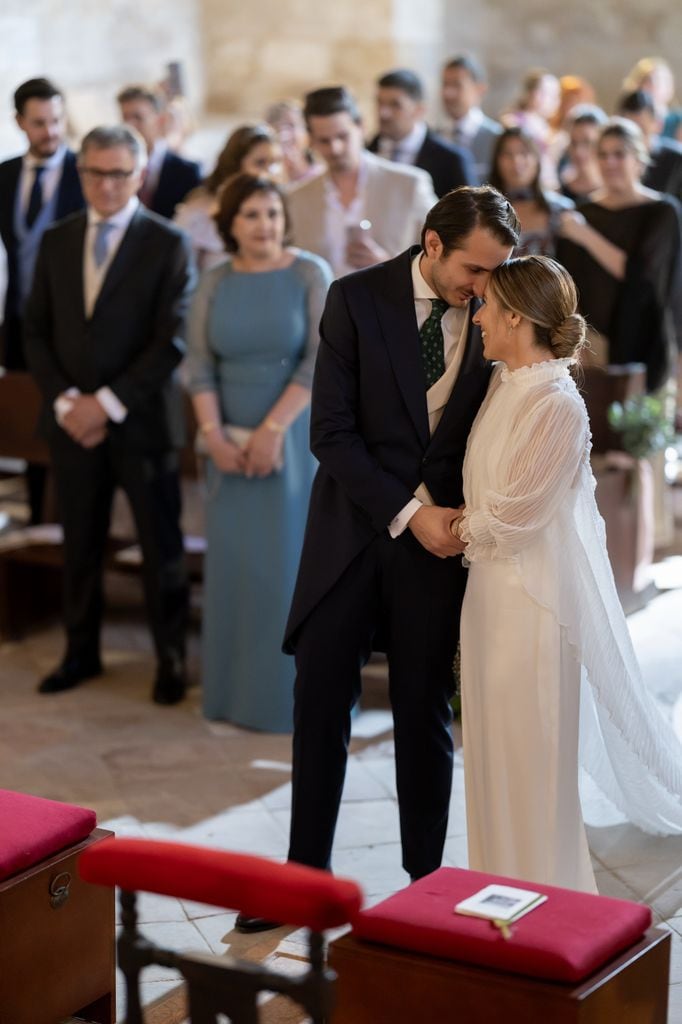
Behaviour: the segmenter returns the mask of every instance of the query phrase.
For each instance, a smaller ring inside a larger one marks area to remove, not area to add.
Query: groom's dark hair
[[[430,229],[437,233],[443,246],[444,257],[459,247],[464,239],[477,227],[487,230],[503,245],[515,246],[519,241],[520,222],[510,202],[496,189],[490,186],[462,186],[446,194],[427,214],[422,231],[421,244],[425,249],[425,234]]]

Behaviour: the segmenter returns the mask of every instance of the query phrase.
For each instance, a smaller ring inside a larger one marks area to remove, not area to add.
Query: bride
[[[604,526],[596,507],[590,463],[590,434],[586,408],[569,371],[584,341],[585,323],[577,311],[576,289],[568,273],[549,257],[531,256],[503,263],[491,274],[482,306],[473,319],[482,327],[485,357],[498,361],[487,396],[470,433],[464,468],[465,508],[450,527],[464,542],[469,574],[461,622],[462,717],[470,868],[537,882],[596,892],[579,800],[578,759],[607,797],[640,828],[657,834],[682,834],[682,748],[643,684],[616,592],[605,546]]]

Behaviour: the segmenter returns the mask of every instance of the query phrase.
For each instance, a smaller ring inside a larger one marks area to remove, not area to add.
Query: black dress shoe
[[[242,913],[239,913],[236,919],[235,926],[235,930],[241,933],[253,933],[276,929],[282,927],[281,923],[271,921],[265,918],[254,916],[249,916]]]
[[[152,695],[153,702],[162,705],[175,705],[184,699],[186,691],[186,677],[184,667],[180,668],[176,667],[170,668],[160,667],[155,680]]]
[[[67,657],[57,669],[41,681],[38,688],[38,693],[55,693],[72,689],[82,681],[102,675],[102,666],[99,658]]]

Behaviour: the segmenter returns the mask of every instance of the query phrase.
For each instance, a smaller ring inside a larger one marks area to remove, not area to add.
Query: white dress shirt
[[[83,254],[83,276],[84,302],[86,317],[90,318],[105,277],[134,215],[140,204],[139,199],[134,195],[125,206],[110,217],[102,217],[90,206],[87,211],[87,224]],[[95,396],[111,421],[118,423],[123,422],[128,412],[126,407],[109,387],[105,386],[95,391]],[[106,239],[107,251],[105,261],[98,267],[95,262],[94,247],[98,224],[104,220],[113,225]],[[80,391],[76,388],[70,388],[56,399],[54,406],[57,421],[61,426],[63,417],[69,412],[73,404],[71,399],[79,395]]]
[[[397,142],[381,135],[378,141],[378,154],[383,157],[394,162],[415,165],[416,159],[424,143],[427,131],[427,126],[425,122],[419,121],[408,135]]]
[[[169,148],[166,139],[160,139],[155,142],[151,153],[148,156],[144,181],[142,191],[147,194],[153,196],[157,189],[163,164]]]
[[[46,159],[35,158],[31,153],[26,153],[23,158],[19,186],[20,192],[21,210],[26,214],[34,181],[36,165],[45,167],[40,182],[42,194],[42,206],[50,201],[57,189],[62,175],[64,158],[67,151],[66,146],[61,146],[52,156]]]
[[[444,312],[441,322],[444,344],[444,358],[446,371],[441,380],[447,376],[454,386],[463,355],[466,341],[469,313],[468,306],[460,308],[452,306]],[[420,264],[423,253],[413,257],[411,268],[417,325],[419,330],[431,313],[432,300],[439,298],[421,275]],[[415,496],[398,514],[391,522],[388,528],[391,537],[395,539],[403,533],[413,515],[425,503]],[[438,380],[427,392],[427,405],[431,392],[443,391]],[[430,428],[432,432],[437,424],[439,416],[430,416]],[[418,490],[424,492],[422,484]],[[440,401],[445,397],[441,395]]]
[[[451,139],[461,145],[470,146],[473,140],[477,134],[484,120],[484,116],[482,108],[472,107],[463,118],[451,121],[449,133]]]
[[[356,194],[348,207],[343,204],[330,175],[325,179],[325,228],[325,256],[332,267],[335,277],[341,277],[357,269],[346,262],[346,253],[348,241],[347,231],[349,227],[357,226],[364,220],[365,194],[367,172],[361,157],[358,172]]]

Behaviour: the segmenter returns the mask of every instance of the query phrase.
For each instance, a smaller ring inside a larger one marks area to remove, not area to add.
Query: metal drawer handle
[[[70,894],[71,875],[67,872],[62,872],[55,877],[50,883],[49,891],[50,893],[50,904],[53,909],[58,909],[66,903]]]

